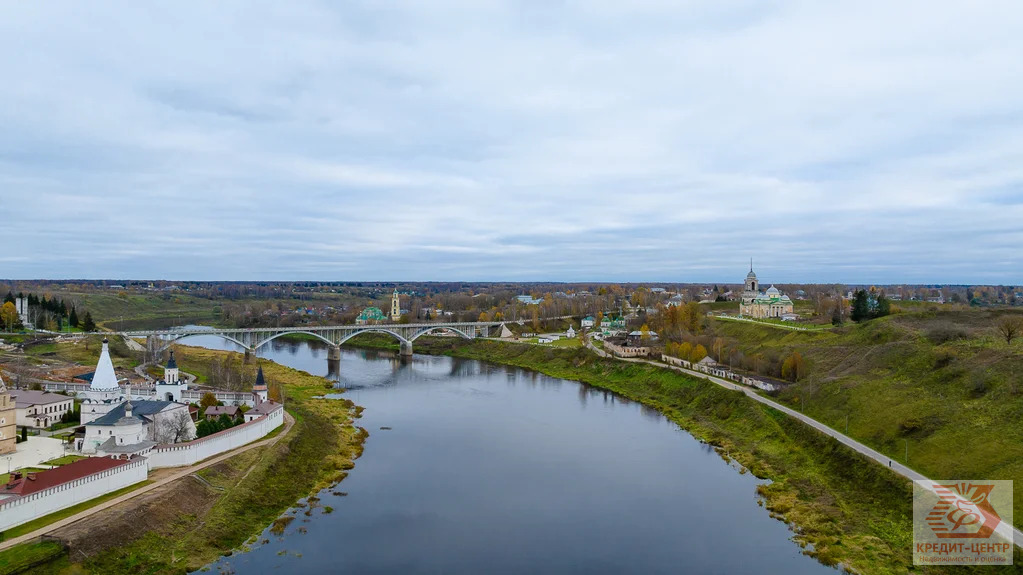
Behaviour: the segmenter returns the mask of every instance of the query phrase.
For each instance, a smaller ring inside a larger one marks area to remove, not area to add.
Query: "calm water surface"
[[[330,515],[318,508],[310,518],[300,512],[281,538],[265,532],[269,543],[219,561],[211,569],[242,574],[285,573],[641,573],[780,574],[837,573],[800,553],[786,526],[758,506],[754,490],[760,481],[738,470],[656,412],[601,391],[524,370],[444,357],[417,356],[406,360],[386,352],[344,350],[339,369],[328,369],[326,349],[314,343],[276,341],[260,351],[262,357],[316,374],[330,374],[349,398],[366,408],[360,424],[370,432],[365,451],[348,478],[335,488],[348,496],[320,492],[321,505],[335,508]],[[186,339],[183,343],[230,350],[232,346],[212,336]]]

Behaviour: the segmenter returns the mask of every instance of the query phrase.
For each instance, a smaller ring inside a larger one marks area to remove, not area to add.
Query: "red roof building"
[[[17,496],[26,496],[53,487],[111,469],[131,462],[133,460],[125,460],[102,457],[91,457],[45,471],[25,473],[13,472],[10,481],[0,489],[0,497]]]

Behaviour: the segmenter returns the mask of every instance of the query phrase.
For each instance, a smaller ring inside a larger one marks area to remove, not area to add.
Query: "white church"
[[[166,395],[167,399],[152,399],[132,396],[129,387],[127,393],[119,386],[109,354],[108,341],[104,338],[101,354],[89,390],[79,393],[82,400],[81,411],[81,420],[85,427],[85,435],[76,441],[76,447],[80,452],[90,454],[126,456],[147,454],[155,445],[189,441],[195,438],[196,430],[186,404],[174,402],[174,396],[180,397],[180,386],[176,364],[172,356],[165,370],[165,379],[157,389],[157,398]]]

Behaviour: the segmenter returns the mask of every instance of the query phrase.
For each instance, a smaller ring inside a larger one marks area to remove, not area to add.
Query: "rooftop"
[[[239,406],[211,406],[206,408],[204,415],[208,416],[225,414],[231,416],[233,416],[237,414],[239,410]]]
[[[84,459],[46,471],[24,474],[18,479],[12,479],[0,490],[2,494],[13,494],[21,496],[27,495],[129,463],[132,460],[123,460],[101,457],[93,457]]]
[[[132,419],[140,419],[145,422],[147,416],[161,412],[167,407],[174,404],[174,402],[158,400],[134,400],[130,402],[132,407],[132,414],[131,418],[126,417],[124,403],[119,405],[101,417],[86,425],[126,425],[130,423]]]
[[[68,401],[73,399],[69,396],[41,391],[25,390],[10,390],[10,396],[15,399],[17,408],[28,407],[35,405],[46,405]]]
[[[144,440],[138,443],[130,444],[116,444],[116,437],[110,437],[102,444],[96,450],[106,453],[121,454],[133,454],[142,452],[157,445],[156,441]]]
[[[95,373],[91,381],[91,390],[110,390],[118,388],[116,375],[110,358],[107,339],[103,339],[101,354],[98,361]]]
[[[267,389],[263,372],[261,365],[258,368],[257,374],[253,388],[256,391],[261,391]]]
[[[247,415],[265,415],[273,412],[282,407],[281,404],[271,401],[265,401],[258,404],[247,412]]]

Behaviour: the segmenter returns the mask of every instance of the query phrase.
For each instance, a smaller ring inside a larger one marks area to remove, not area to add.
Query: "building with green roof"
[[[378,307],[370,306],[363,310],[356,319],[356,324],[360,325],[364,325],[384,322],[387,318]]]

